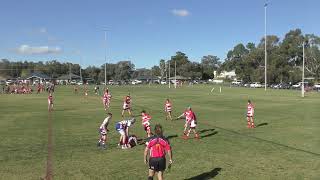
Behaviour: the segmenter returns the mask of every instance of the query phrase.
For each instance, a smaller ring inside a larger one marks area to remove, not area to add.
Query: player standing
[[[156,124],[154,130],[156,135],[150,138],[148,144],[145,149],[144,154],[144,161],[146,165],[149,161],[149,168],[148,180],[153,180],[153,177],[157,171],[158,180],[162,180],[163,178],[163,172],[165,171],[166,167],[166,152],[168,152],[169,158],[169,162],[170,166],[173,163],[172,158],[171,147],[169,141],[165,138],[163,136],[163,132],[162,128],[160,124]],[[149,160],[148,162],[147,156],[148,158],[148,150],[149,152]]]
[[[105,111],[107,111],[108,108],[109,110],[110,105],[110,101],[112,96],[111,95],[110,90],[109,92],[108,88],[106,88],[103,96],[103,103]]]
[[[165,105],[166,119],[167,120],[169,116],[169,119],[172,120],[171,111],[172,113],[172,104],[169,99],[166,99]]]
[[[48,100],[48,110],[49,112],[53,110],[53,98],[52,93],[49,93]]]
[[[199,139],[199,135],[196,131],[195,129],[197,125],[197,122],[195,114],[192,110],[190,106],[189,106],[184,113],[181,114],[177,119],[178,119],[184,116],[185,117],[184,134],[183,138],[186,139],[188,139],[189,135],[192,130],[195,136],[195,138]],[[187,131],[188,126],[189,128]]]
[[[252,104],[250,100],[248,100],[247,107],[247,127],[250,128],[255,128],[254,121],[254,105]]]
[[[110,113],[106,114],[108,115],[104,120],[100,126],[99,129],[100,137],[98,142],[97,145],[99,148],[100,146],[104,149],[106,149],[106,148],[107,132],[109,131],[108,128],[109,122],[110,122],[112,118],[112,114]]]
[[[148,114],[143,110],[141,113],[142,119],[142,127],[143,125],[145,132],[146,130],[147,136],[148,137],[150,137],[152,135],[151,130],[150,123],[149,121],[151,120],[151,116]]]
[[[123,103],[122,118],[124,117],[124,112],[127,111],[128,111],[129,115],[132,116],[131,107],[131,98],[130,93],[126,96],[125,97]]]

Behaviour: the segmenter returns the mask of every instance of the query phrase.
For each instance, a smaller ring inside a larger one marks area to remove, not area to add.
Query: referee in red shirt
[[[160,124],[156,124],[154,129],[155,135],[151,137],[150,138],[145,149],[144,154],[144,161],[146,165],[149,162],[149,170],[148,180],[153,180],[154,175],[156,171],[158,175],[158,180],[162,180],[163,178],[163,173],[166,168],[166,159],[165,157],[167,152],[169,156],[169,163],[172,164],[172,156],[171,147],[168,140],[164,137],[163,136],[163,132],[162,127]],[[147,157],[149,153],[149,160],[148,162]]]

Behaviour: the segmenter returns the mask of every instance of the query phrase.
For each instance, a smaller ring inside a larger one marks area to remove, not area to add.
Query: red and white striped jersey
[[[172,104],[170,102],[166,102],[165,105],[165,111],[167,112],[171,112],[172,110]]]
[[[190,110],[188,110],[184,112],[184,117],[185,115],[186,121],[190,122],[188,121],[194,120],[194,113]]]
[[[150,115],[146,113],[142,113],[142,125],[145,127],[150,126],[150,122],[149,121],[151,120],[151,116]]]
[[[254,108],[253,104],[248,103],[247,110],[247,116],[253,116],[254,114]]]
[[[105,92],[103,96],[103,100],[108,100],[108,92]]]
[[[53,102],[53,97],[54,96],[50,95],[48,97],[48,102],[52,104]]]

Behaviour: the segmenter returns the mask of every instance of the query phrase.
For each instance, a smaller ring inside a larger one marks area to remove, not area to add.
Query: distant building
[[[235,70],[230,71],[229,72],[227,71],[223,71],[216,77],[219,78],[228,79],[232,79],[236,78],[236,75]]]
[[[63,76],[61,76],[56,79],[56,82],[60,84],[70,84],[72,80],[73,81],[77,81],[75,82],[81,81],[81,77],[77,75],[70,73],[72,74],[61,75]]]
[[[44,83],[48,81],[51,81],[52,79],[52,78],[45,74],[37,72],[35,72],[33,73],[27,77],[19,78],[18,77],[19,81],[20,81],[24,83],[36,84],[39,83]]]

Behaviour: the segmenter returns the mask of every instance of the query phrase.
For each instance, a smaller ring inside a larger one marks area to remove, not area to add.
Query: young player
[[[124,112],[127,111],[128,111],[129,115],[132,116],[131,107],[131,98],[130,93],[126,96],[125,97],[123,103],[122,118],[124,117]]]
[[[129,133],[129,127],[131,127],[135,122],[135,118],[132,118],[128,120],[123,120],[119,122],[116,123],[116,129],[119,133],[120,135],[119,144],[119,146],[120,144],[122,149],[126,149],[128,148],[127,141],[128,143],[127,138],[127,137]]]
[[[112,97],[110,91],[109,92],[108,88],[106,88],[103,96],[103,103],[105,111],[107,111],[108,108],[109,110],[111,98]]]
[[[110,122],[112,118],[112,114],[110,113],[108,113],[107,116],[102,123],[99,128],[100,137],[98,142],[97,145],[99,148],[100,146],[104,149],[106,149],[106,148],[107,132],[109,131],[108,128],[109,122]]]
[[[143,125],[145,132],[146,130],[147,136],[148,137],[150,137],[152,135],[151,130],[150,124],[151,116],[148,114],[143,110],[141,113],[142,119],[142,127]]]
[[[254,105],[252,104],[250,100],[248,100],[247,107],[247,127],[250,128],[255,128],[254,121]]]
[[[166,99],[165,105],[166,119],[167,120],[169,116],[169,119],[172,120],[171,111],[172,113],[172,104],[169,99]]]
[[[189,135],[192,130],[195,136],[195,138],[199,139],[199,135],[196,131],[195,128],[196,130],[197,123],[195,114],[192,110],[190,106],[189,106],[184,113],[181,114],[177,119],[178,119],[184,116],[186,120],[185,122],[184,129],[184,134],[183,138],[186,139],[188,139]],[[188,126],[189,128],[187,131]]]
[[[53,110],[53,98],[52,93],[49,93],[48,100],[48,110],[49,112]]]
[[[163,136],[163,132],[162,128],[160,124],[156,124],[154,130],[156,135],[150,138],[146,147],[144,151],[144,163],[147,164],[149,163],[149,169],[148,180],[153,180],[153,176],[157,173],[158,179],[161,180],[163,179],[163,174],[166,168],[166,152],[168,153],[169,157],[169,162],[170,166],[173,163],[172,158],[172,152],[171,147],[169,141],[165,138]],[[149,153],[149,161],[147,158]]]

